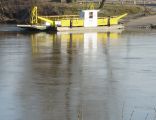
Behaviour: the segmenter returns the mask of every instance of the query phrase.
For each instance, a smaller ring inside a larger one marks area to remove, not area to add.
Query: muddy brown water
[[[138,32],[130,31],[125,32],[101,33],[39,33],[2,32],[0,32],[0,119],[3,120],[127,120],[131,119],[136,120],[152,119],[154,120],[156,115],[156,47],[156,32],[150,31],[144,31]]]

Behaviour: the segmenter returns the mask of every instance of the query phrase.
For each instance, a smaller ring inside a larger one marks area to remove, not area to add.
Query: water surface
[[[147,119],[155,119],[156,111],[155,112],[156,98],[156,39],[155,41],[156,33],[152,31],[148,32],[136,32],[132,31],[126,32],[101,33],[59,33],[55,34],[51,33],[38,33],[0,32],[0,118],[3,120],[128,120],[132,118],[134,120],[144,120],[147,116]]]

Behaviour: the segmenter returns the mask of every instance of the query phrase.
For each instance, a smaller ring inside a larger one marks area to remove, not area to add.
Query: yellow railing
[[[120,19],[128,15],[127,14],[127,13],[124,14],[119,16],[105,17],[99,17],[98,20],[98,26],[109,25],[107,24],[113,25],[117,25],[118,24]]]
[[[61,22],[61,26],[64,27],[71,27],[69,26],[76,27],[83,27],[84,25],[84,20],[82,19],[75,18],[77,19],[62,19]]]
[[[98,26],[104,26],[108,25],[108,18],[106,17],[101,17],[99,18],[98,19]]]
[[[43,17],[48,19],[55,20],[68,19],[79,18],[79,15],[60,15],[58,16],[41,16],[39,17]]]

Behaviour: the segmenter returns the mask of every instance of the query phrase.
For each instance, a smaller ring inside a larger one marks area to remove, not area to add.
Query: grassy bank
[[[65,15],[65,14],[69,15],[74,14],[78,14],[80,10],[88,8],[88,5],[80,4],[71,4],[47,2],[44,2],[44,4],[42,3],[37,3],[38,9],[40,15]],[[11,23],[26,23],[29,21],[30,11],[31,9],[30,4],[25,4],[21,5],[13,5],[4,7],[3,11],[0,10],[0,22]],[[130,5],[125,5],[123,6],[119,4],[105,4],[103,8],[99,13],[100,16],[108,16],[119,15],[123,13],[127,13],[130,15],[136,14],[140,13],[144,11],[144,8],[140,6]],[[95,8],[98,8],[98,5],[95,5]]]

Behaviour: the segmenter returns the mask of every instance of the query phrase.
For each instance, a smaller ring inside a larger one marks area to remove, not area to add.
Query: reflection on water
[[[36,34],[32,34],[31,36],[32,44],[32,50],[33,54],[37,53],[48,52],[48,51],[50,52],[55,45],[56,44],[60,46],[61,51],[67,51],[68,48],[71,47],[75,46],[77,48],[81,46],[80,50],[81,49],[83,49],[85,53],[85,51],[90,51],[97,50],[98,46],[98,45],[102,44],[106,44],[108,42],[112,42],[112,44],[118,44],[118,42],[117,42],[120,36],[120,33],[72,33],[65,33],[51,34],[40,33]],[[45,49],[43,48],[49,48],[44,51]]]
[[[141,33],[129,32],[115,32],[113,33],[61,33],[53,34],[41,33],[31,34],[9,33],[5,34],[0,33],[0,103],[1,104],[0,111],[0,118],[3,120],[96,120],[121,120],[129,119],[134,110],[132,119],[144,119],[148,113],[148,119],[154,119],[155,115],[154,107],[156,99],[155,88],[156,81],[155,80],[156,64],[155,60],[156,56],[156,43],[155,39],[156,35],[153,33],[139,32]]]

